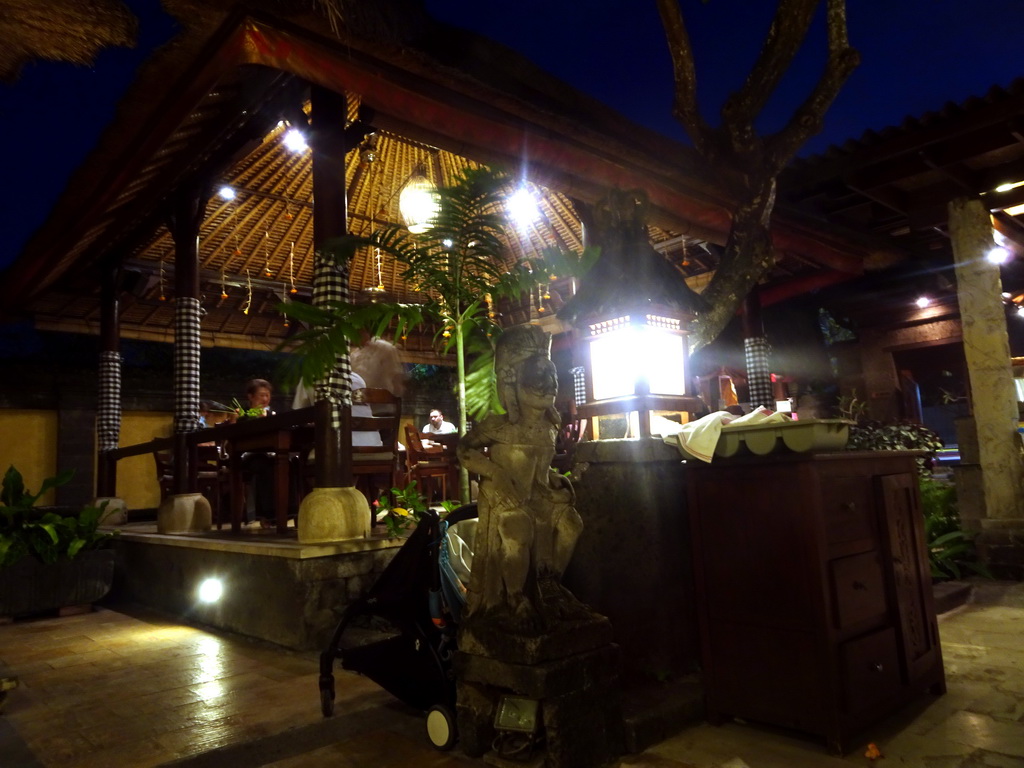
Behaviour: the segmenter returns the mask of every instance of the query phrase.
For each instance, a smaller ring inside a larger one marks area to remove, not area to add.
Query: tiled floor
[[[4,768],[150,766],[172,763],[189,768],[249,766],[284,768],[415,766],[450,768],[483,764],[458,753],[437,753],[426,744],[421,716],[402,707],[368,680],[338,671],[336,715],[326,721],[319,713],[316,654],[299,654],[179,624],[147,613],[99,610],[83,615],[15,622],[0,628],[0,677],[17,676],[20,686],[8,694],[0,721],[0,765]],[[1024,765],[1024,584],[978,584],[973,602],[939,619],[949,691],[880,724],[865,736],[878,743],[887,758],[879,765],[927,768],[1007,768]],[[721,727],[697,725],[641,754],[622,758],[621,768],[830,768],[870,764],[860,748],[841,759],[828,756],[818,741],[735,722]]]

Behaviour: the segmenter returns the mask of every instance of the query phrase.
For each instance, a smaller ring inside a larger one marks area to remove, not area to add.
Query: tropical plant
[[[392,487],[389,492],[382,493],[378,500],[373,503],[376,521],[384,523],[390,537],[396,537],[417,524],[428,509],[427,501],[420,492],[414,480],[404,488]],[[445,514],[450,513],[456,505],[448,500],[440,502]]]
[[[292,303],[280,307],[287,314],[309,323],[312,328],[296,336],[299,374],[308,381],[320,380],[334,367],[336,354],[367,328],[378,334],[397,319],[397,337],[409,326],[431,323],[437,326],[436,340],[444,351],[454,350],[457,372],[458,428],[465,435],[467,419],[467,361],[472,352],[484,356],[474,371],[490,370],[487,354],[493,349],[493,337],[501,330],[493,321],[493,304],[503,296],[517,296],[548,279],[552,270],[544,264],[510,259],[504,232],[510,178],[499,172],[482,167],[466,169],[448,186],[436,189],[437,210],[426,231],[415,234],[396,226],[362,236],[346,236],[324,248],[324,253],[344,263],[361,247],[378,248],[394,257],[401,266],[403,280],[429,297],[424,305],[376,304],[360,307],[342,304],[318,308]],[[486,410],[497,401],[490,391],[494,384],[475,375],[474,406]],[[468,476],[463,472],[459,483],[462,501],[468,501]]]
[[[916,459],[920,475],[930,475],[937,451],[944,445],[940,437],[934,432],[921,424],[906,420],[887,424],[876,421],[868,421],[851,426],[846,450],[915,450],[927,454]]]
[[[960,579],[967,571],[992,579],[992,574],[984,564],[978,560],[973,541],[975,535],[963,529],[958,512],[955,485],[932,477],[921,476],[919,480],[926,542],[932,578],[936,580]]]
[[[25,486],[21,473],[12,465],[4,475],[0,497],[0,567],[12,565],[26,556],[33,556],[44,563],[54,563],[63,558],[73,559],[80,551],[101,547],[114,534],[98,531],[99,525],[106,512],[106,500],[99,506],[86,505],[77,515],[63,515],[35,508],[36,502],[49,490],[63,485],[72,479],[74,472],[69,470],[43,480],[40,490],[33,495]]]

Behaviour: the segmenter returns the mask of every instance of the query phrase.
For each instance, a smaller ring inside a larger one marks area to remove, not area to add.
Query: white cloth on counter
[[[769,423],[779,423],[791,421],[786,414],[772,411],[762,406],[742,416],[736,416],[726,411],[714,412],[692,422],[682,425],[682,429],[677,433],[663,438],[665,443],[677,446],[685,456],[696,458],[705,462],[711,463],[717,443],[723,429]]]

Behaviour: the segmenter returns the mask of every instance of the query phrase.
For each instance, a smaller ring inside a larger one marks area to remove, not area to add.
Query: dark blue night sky
[[[1024,0],[848,0],[851,43],[862,52],[862,61],[830,111],[823,134],[811,140],[801,154],[821,153],[828,146],[901,121],[986,92],[993,85],[1005,86],[1024,73],[1020,36],[1024,26]],[[426,0],[427,8],[440,19],[483,33],[527,55],[537,64],[644,125],[676,138],[685,138],[671,115],[672,87],[670,62],[654,0],[518,0],[513,3],[460,0]],[[125,0],[140,18],[140,44],[134,51],[112,49],[102,53],[92,69],[45,62],[29,65],[15,85],[0,84],[0,117],[6,148],[0,211],[0,266],[10,262],[41,224],[75,168],[112,117],[115,104],[148,52],[175,32],[176,24],[160,10],[158,0]],[[697,53],[699,93],[708,121],[715,122],[719,103],[740,84],[756,55],[775,4],[760,0],[681,0]],[[823,25],[796,60],[795,68],[760,127],[763,131],[777,128],[803,96],[822,64],[824,48]]]

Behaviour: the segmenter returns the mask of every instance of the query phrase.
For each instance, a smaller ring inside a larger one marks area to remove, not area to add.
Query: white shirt
[[[457,432],[457,429],[454,424],[446,421],[442,421],[439,427],[435,427],[432,422],[429,422],[421,429],[421,433],[440,434],[453,434]]]

